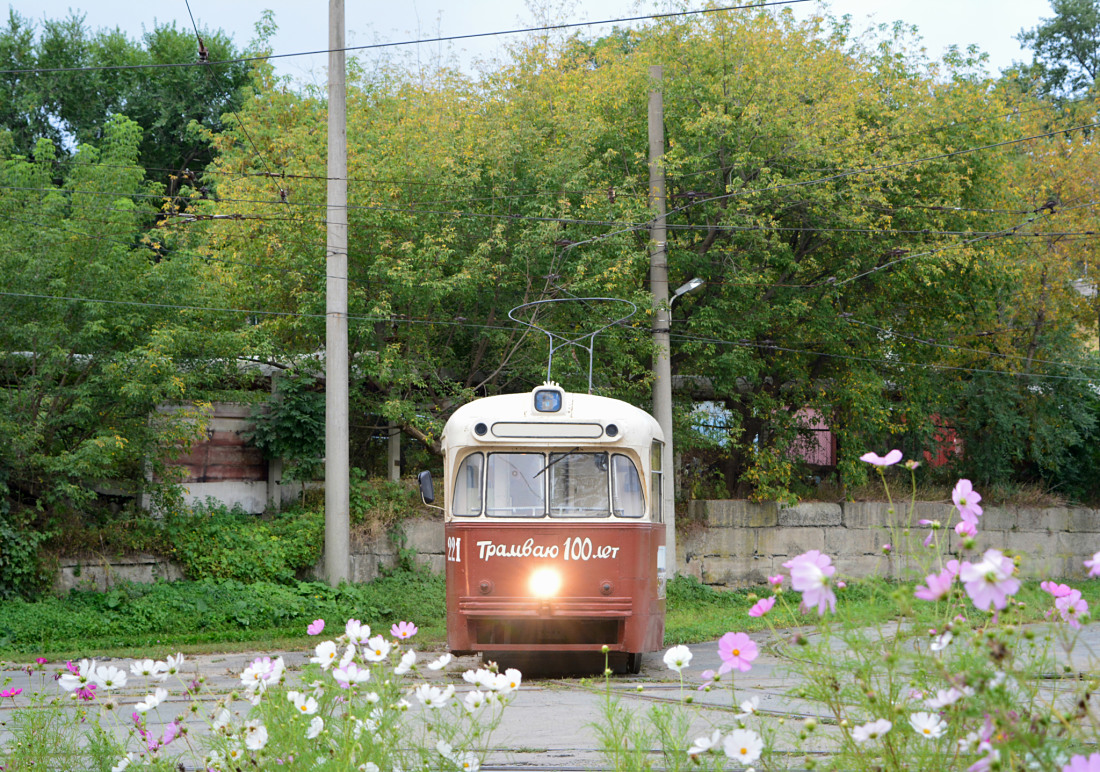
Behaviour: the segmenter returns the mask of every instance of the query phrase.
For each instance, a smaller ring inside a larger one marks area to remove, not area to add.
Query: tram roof
[[[543,443],[575,446],[579,441],[633,445],[655,439],[664,441],[663,433],[657,421],[646,411],[621,400],[597,395],[569,392],[552,383],[547,383],[528,392],[480,398],[458,408],[446,423],[441,440],[444,446],[469,443],[490,445]],[[541,412],[535,409],[535,393],[556,389],[562,393],[562,409],[552,412]],[[612,437],[601,432],[599,436],[588,436],[562,431],[567,427],[606,427],[616,424],[618,434]],[[530,436],[504,435],[496,430],[503,425],[525,425],[533,428]],[[475,428],[480,422],[490,429],[480,436],[475,433]]]

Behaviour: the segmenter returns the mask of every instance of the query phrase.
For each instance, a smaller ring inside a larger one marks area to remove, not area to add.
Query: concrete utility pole
[[[329,0],[328,123],[327,162],[326,359],[325,564],[325,576],[331,587],[349,579],[349,439],[347,279],[347,194],[346,103],[346,77],[344,19],[344,0]]]
[[[662,472],[661,509],[666,525],[666,568],[670,579],[676,572],[675,493],[675,475],[673,467],[673,433],[669,337],[670,315],[668,303],[668,282],[666,228],[666,193],[663,163],[664,146],[662,81],[664,68],[658,65],[649,67],[651,86],[648,107],[649,167],[649,205],[654,214],[650,243],[650,281],[654,307],[653,336],[654,345],[653,364],[653,413],[665,436],[661,464]]]

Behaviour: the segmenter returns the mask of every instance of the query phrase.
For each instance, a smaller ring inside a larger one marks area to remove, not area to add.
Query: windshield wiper
[[[552,460],[537,473],[532,478],[536,478],[552,466],[572,454],[581,449],[581,446],[578,446]]]

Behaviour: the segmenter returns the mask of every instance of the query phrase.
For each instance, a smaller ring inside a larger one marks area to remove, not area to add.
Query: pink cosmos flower
[[[767,577],[767,581],[774,586],[778,586],[782,584],[784,580],[784,577],[781,573],[776,575]],[[1100,553],[1097,553],[1099,557]]]
[[[924,519],[918,520],[918,525],[927,526],[931,527],[929,533],[922,543],[927,548],[933,540],[935,531],[940,528],[940,522],[936,520]]]
[[[325,622],[323,619],[317,619],[307,626],[307,634],[311,636],[319,635],[324,630]]]
[[[700,691],[705,691],[716,684],[720,679],[720,675],[710,668],[701,672],[701,677],[704,682],[698,689]]]
[[[956,525],[954,529],[956,533],[961,537],[975,537],[977,533],[976,523],[969,520],[961,520]]]
[[[747,673],[751,668],[751,663],[758,655],[758,647],[747,634],[740,632],[736,633],[728,632],[719,641],[719,655],[723,662],[718,671],[719,675],[735,670]]]
[[[1100,576],[1100,552],[1096,552],[1091,559],[1086,559],[1084,562],[1085,567],[1089,568],[1088,576],[1093,577]]]
[[[96,684],[92,683],[88,683],[84,687],[77,689],[74,693],[75,697],[85,701],[89,701],[94,700],[95,696]]]
[[[43,657],[37,657],[36,659],[35,657],[35,662],[39,665],[44,665],[48,663],[47,659]]]
[[[1012,560],[995,549],[989,549],[984,553],[982,561],[976,564],[965,562],[960,566],[959,577],[976,608],[987,611],[991,605],[998,609],[1006,608],[1008,596],[1015,594],[1020,588],[1020,581],[1012,576],[1015,568]]]
[[[1088,606],[1087,601],[1083,600],[1081,592],[1077,590],[1071,590],[1068,595],[1057,597],[1055,601],[1055,606],[1064,621],[1074,628],[1079,629],[1081,624],[1078,618],[1088,613]]]
[[[774,605],[776,600],[775,596],[771,596],[760,600],[755,603],[748,613],[749,617],[761,617],[768,613]]]
[[[953,584],[954,580],[954,574],[946,568],[937,574],[931,574],[926,577],[926,586],[921,586],[916,589],[914,593],[915,597],[929,601],[937,601],[948,595]]]
[[[1062,772],[1100,772],[1100,753],[1094,753],[1089,756],[1077,755],[1071,758],[1069,763],[1062,767]]]
[[[1055,598],[1059,598],[1067,596],[1071,594],[1073,590],[1065,584],[1061,584],[1050,581],[1044,581],[1039,584],[1041,589],[1049,593]]]
[[[398,639],[407,639],[418,633],[418,627],[410,622],[402,621],[391,626],[391,634]]]
[[[960,566],[959,561],[955,559],[951,559],[944,564],[946,569],[950,571],[952,575],[958,577],[960,570]]]
[[[967,479],[960,479],[953,490],[952,499],[963,520],[972,522],[976,525],[978,517],[983,514],[983,510],[979,503],[982,497],[973,488],[971,482]]]
[[[835,567],[831,565],[831,559],[817,550],[811,550],[783,564],[790,572],[792,588],[802,594],[801,608],[805,611],[816,605],[820,617],[824,615],[826,606],[835,613],[836,597],[829,585],[831,577],[835,574]]]
[[[884,554],[889,554],[892,550],[892,543],[884,543],[881,548]]]
[[[902,458],[902,452],[897,449],[889,451],[883,458],[872,452],[866,453],[860,457],[860,460],[880,467],[890,466],[899,462]]]
[[[23,689],[20,688],[7,689],[9,690],[0,691],[0,699],[5,698],[12,698],[22,693]]]

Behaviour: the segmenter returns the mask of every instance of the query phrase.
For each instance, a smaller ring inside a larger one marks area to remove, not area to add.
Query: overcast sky
[[[930,55],[937,59],[949,45],[977,45],[990,55],[990,69],[995,73],[1015,62],[1029,59],[1014,38],[1022,28],[1030,28],[1052,14],[1048,0],[832,0],[829,4],[835,14],[851,14],[857,31],[870,24],[902,20],[918,27]],[[535,17],[524,0],[404,0],[397,2],[346,0],[347,45],[480,33],[534,26]],[[244,47],[253,36],[254,25],[264,8],[273,10],[280,30],[273,43],[274,53],[297,53],[327,48],[327,0],[190,0],[190,8],[200,26],[222,29],[231,34],[238,47]],[[182,27],[192,26],[184,0],[141,2],[130,0],[9,0],[9,7],[32,19],[65,17],[70,9],[84,13],[91,28],[119,27],[135,38],[158,22],[176,21]],[[633,0],[541,0],[541,5],[562,9],[551,14],[555,20],[596,21],[641,15],[669,9],[667,0],[639,3]],[[299,79],[320,83],[324,80],[325,57],[297,57],[278,61],[278,70]],[[506,38],[453,42],[451,51],[465,64],[473,57],[491,57]],[[805,13],[814,3],[793,3],[797,13]],[[438,52],[439,45],[421,52],[426,57]],[[691,8],[703,8],[704,2],[691,0]],[[598,35],[600,28],[593,27],[587,32]]]

